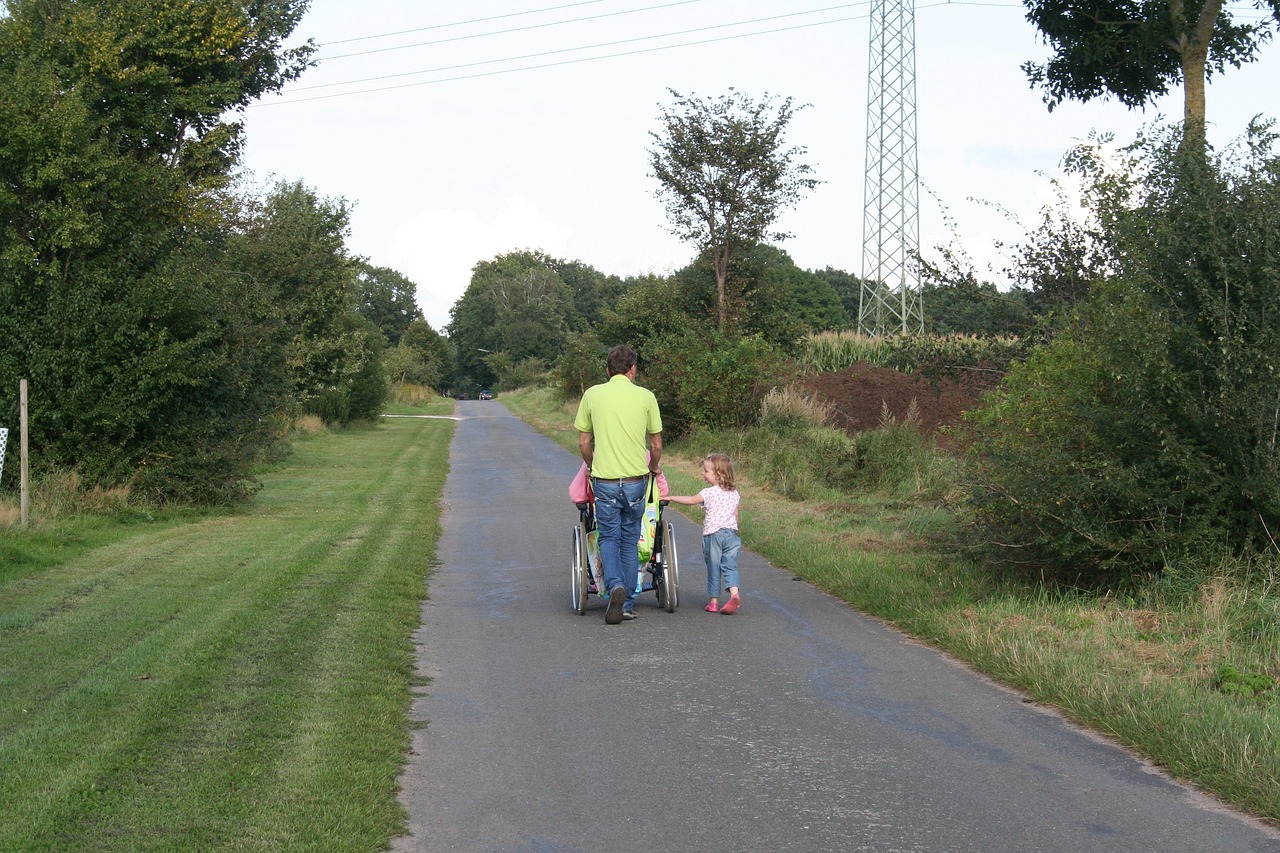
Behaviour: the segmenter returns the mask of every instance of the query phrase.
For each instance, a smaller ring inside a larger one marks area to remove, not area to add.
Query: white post
[[[21,525],[26,528],[29,518],[29,500],[28,425],[27,380],[23,378],[20,382],[20,497]]]

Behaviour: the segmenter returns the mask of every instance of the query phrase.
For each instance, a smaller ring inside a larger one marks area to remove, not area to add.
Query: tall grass
[[[800,359],[803,367],[812,372],[837,372],[860,362],[908,373],[927,367],[1004,369],[1011,361],[1025,356],[1027,342],[1015,337],[991,337],[971,335],[922,335],[868,336],[851,332],[824,332],[808,337]]]

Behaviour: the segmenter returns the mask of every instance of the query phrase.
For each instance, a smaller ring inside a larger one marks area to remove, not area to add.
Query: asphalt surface
[[[431,679],[415,702],[413,748],[400,782],[412,834],[395,842],[399,851],[518,851],[522,853],[712,851],[1158,851],[1162,853],[1280,851],[1280,834],[1163,775],[1149,765],[847,606],[744,550],[742,564],[743,609],[731,616],[707,613],[699,527],[674,512],[681,594],[676,614],[659,610],[651,592],[638,602],[638,620],[606,627],[600,598],[580,617],[571,608],[571,542],[577,514],[566,493],[580,460],[511,416],[499,400],[460,402],[444,499],[443,532],[417,641],[420,672]]]

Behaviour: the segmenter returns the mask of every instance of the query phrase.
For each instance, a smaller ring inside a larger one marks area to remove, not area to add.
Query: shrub
[[[775,388],[766,393],[761,403],[759,423],[763,427],[780,428],[809,425],[824,426],[831,425],[834,419],[834,410],[832,404],[822,401],[812,394],[792,386],[788,386],[781,388]]]
[[[589,332],[578,336],[569,337],[562,352],[553,369],[554,384],[564,400],[579,399],[587,388],[606,380],[606,349],[595,334]]]
[[[1184,156],[1173,139],[1143,145],[1118,174],[1107,173],[1087,151],[1076,156],[1090,168],[1118,273],[1116,280],[1098,282],[1060,336],[1010,373],[1002,390],[972,416],[972,495],[969,520],[977,540],[1007,559],[1050,577],[1091,585],[1111,585],[1197,560],[1212,561],[1266,551],[1280,525],[1280,464],[1275,437],[1280,426],[1280,328],[1273,313],[1280,300],[1280,162],[1269,154],[1272,135],[1255,128],[1248,154],[1241,161]]]
[[[785,383],[795,372],[771,345],[756,337],[731,337],[712,332],[685,332],[659,338],[651,342],[643,380],[655,393],[662,409],[664,429],[677,436],[695,430],[725,430],[745,427],[757,421],[762,399],[769,390]]]

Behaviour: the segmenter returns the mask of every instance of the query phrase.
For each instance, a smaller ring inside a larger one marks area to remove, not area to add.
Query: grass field
[[[404,827],[395,787],[407,745],[413,671],[411,641],[438,532],[438,497],[446,477],[451,420],[391,419],[380,425],[306,437],[284,463],[262,477],[264,488],[251,510],[193,519],[60,519],[26,533],[0,532],[9,566],[0,579],[0,850],[369,850],[381,848]]]
[[[949,513],[935,501],[908,499],[898,487],[891,495],[870,490],[803,501],[790,500],[754,481],[750,459],[737,459],[744,545],[777,565],[1024,692],[1033,700],[1055,706],[1072,719],[1142,753],[1173,773],[1274,824],[1280,824],[1280,700],[1273,677],[1280,672],[1280,577],[1264,577],[1245,583],[1206,571],[1206,581],[1176,594],[1158,586],[1126,598],[1052,592],[1003,578],[931,549],[928,534],[948,522]],[[547,389],[504,394],[503,403],[531,424],[576,452],[571,412]],[[696,491],[699,448],[674,442],[664,449],[663,468],[675,493]]]

